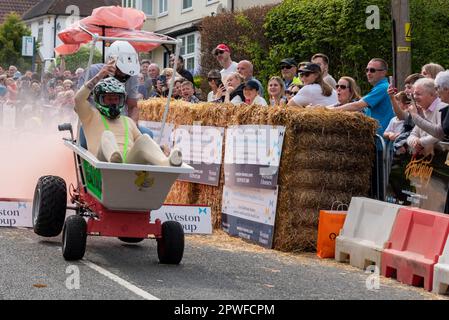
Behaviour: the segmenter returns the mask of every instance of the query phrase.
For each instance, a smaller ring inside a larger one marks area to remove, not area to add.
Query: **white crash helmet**
[[[137,76],[140,72],[140,68],[139,57],[136,51],[132,45],[128,42],[124,41],[115,41],[109,48],[108,53],[107,60],[113,59],[113,58],[117,60],[116,67],[123,73],[130,76]]]

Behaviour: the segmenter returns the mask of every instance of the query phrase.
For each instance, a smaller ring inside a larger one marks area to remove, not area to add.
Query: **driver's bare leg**
[[[114,134],[110,130],[105,130],[102,135],[97,157],[100,161],[104,161],[114,163],[123,163],[123,158],[118,145]]]
[[[178,150],[173,150],[168,158],[166,155],[165,155],[158,144],[146,134],[144,134],[138,138],[129,152],[126,161],[127,163],[142,164],[148,164],[160,166],[182,166],[182,153]]]

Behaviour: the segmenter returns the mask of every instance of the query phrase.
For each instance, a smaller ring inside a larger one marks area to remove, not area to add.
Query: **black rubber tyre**
[[[38,235],[45,237],[54,237],[59,235],[63,228],[66,214],[67,200],[67,191],[66,182],[62,178],[55,176],[43,176],[38,181],[35,190],[33,201],[32,215],[34,232]]]
[[[75,215],[68,217],[65,223],[63,232],[62,249],[63,255],[66,261],[71,261],[78,260],[82,259],[85,253],[86,248],[87,230],[87,224],[85,220],[80,216]]]
[[[119,237],[118,239],[122,241],[123,242],[133,244],[142,242],[145,239],[141,238],[133,238]]]
[[[182,226],[180,223],[173,221],[167,221],[162,224],[162,238],[157,240],[157,248],[158,256],[160,263],[165,264],[179,264],[183,258],[184,248],[184,231]]]

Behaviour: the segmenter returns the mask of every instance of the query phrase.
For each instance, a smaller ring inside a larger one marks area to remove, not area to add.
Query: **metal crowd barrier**
[[[376,152],[374,162],[372,178],[371,193],[371,198],[376,199],[381,201],[385,201],[389,176],[390,169],[389,168],[390,159],[389,152],[387,152],[387,145],[383,137],[377,134],[376,133],[375,140]]]

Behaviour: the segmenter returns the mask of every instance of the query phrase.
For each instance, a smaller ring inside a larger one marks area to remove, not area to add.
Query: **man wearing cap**
[[[222,79],[223,82],[226,82],[226,78],[231,74],[238,71],[237,70],[238,64],[231,59],[231,51],[229,47],[225,44],[219,44],[212,52],[223,69],[220,72]]]
[[[303,84],[297,74],[298,70],[296,61],[292,58],[286,58],[281,61],[279,65],[281,69],[282,78],[283,78],[286,90],[287,89],[292,85],[296,85],[299,86]]]

